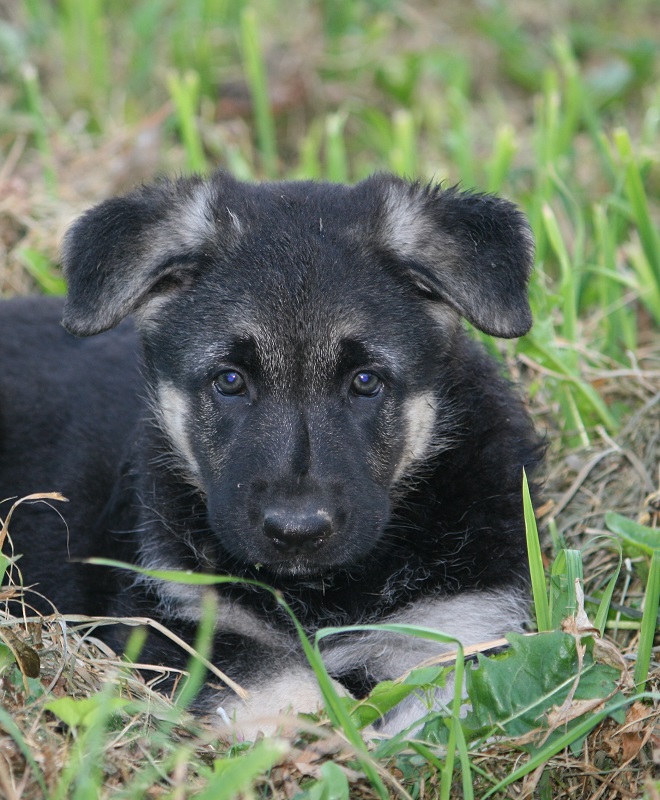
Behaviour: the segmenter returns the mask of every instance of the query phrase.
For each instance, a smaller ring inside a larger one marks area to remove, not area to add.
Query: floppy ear
[[[454,187],[444,190],[437,186],[425,187],[390,178],[386,187],[385,218],[381,231],[381,242],[404,263],[415,282],[427,295],[450,305],[482,332],[509,339],[525,334],[533,324],[527,297],[527,286],[533,263],[534,246],[531,231],[526,218],[512,203],[492,195],[461,192]]]
[[[62,250],[62,263],[68,283],[68,296],[65,305],[63,323],[67,330],[78,336],[94,335],[115,326],[128,314],[162,292],[173,289],[194,267],[201,247],[218,229],[214,217],[212,198],[216,187],[198,178],[188,178],[173,182],[165,181],[141,188],[125,196],[107,200],[83,215],[70,229],[65,237]]]

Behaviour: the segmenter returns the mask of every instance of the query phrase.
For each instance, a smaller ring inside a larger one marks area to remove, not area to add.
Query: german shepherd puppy
[[[110,556],[151,569],[180,569],[259,580],[277,588],[309,634],[324,626],[393,622],[431,626],[472,645],[521,628],[526,618],[527,577],[520,477],[539,460],[538,440],[521,403],[485,352],[465,334],[462,318],[493,337],[519,337],[531,327],[527,290],[533,256],[532,238],[524,216],[506,200],[376,175],[352,187],[312,182],[245,184],[220,171],[207,181],[197,178],[160,182],[99,204],[74,224],[63,242],[63,264],[70,291],[65,301],[26,298],[3,302],[0,309],[0,498],[57,490],[71,500],[61,516],[42,503],[20,508],[10,529],[24,579],[64,612],[154,617],[191,642],[196,632],[203,590],[78,563],[87,556]],[[216,586],[217,616],[212,661],[251,692],[247,704],[228,690],[206,687],[199,707],[249,726],[251,714],[316,710],[321,695],[289,618],[272,595],[250,585]],[[383,632],[358,632],[323,639],[323,657],[331,676],[357,698],[381,680],[393,679],[443,648],[436,643]],[[397,732],[419,719],[426,706],[414,695],[387,715],[380,727]],[[177,666],[186,659],[168,639],[150,636],[141,659]]]

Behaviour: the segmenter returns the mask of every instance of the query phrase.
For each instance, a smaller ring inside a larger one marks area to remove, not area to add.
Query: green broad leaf
[[[197,800],[232,800],[240,794],[249,791],[255,778],[264,772],[272,768],[289,750],[289,745],[284,741],[277,739],[264,739],[247,752],[237,757],[225,759],[219,759],[214,762],[214,774],[208,783],[205,789],[196,795]]]
[[[625,543],[634,547],[642,551],[649,556],[653,555],[654,550],[660,549],[660,529],[656,529],[648,527],[613,512],[608,512],[605,516],[605,523],[608,529],[621,538]]]
[[[327,762],[321,768],[321,773],[322,777],[304,794],[305,800],[349,800],[350,796],[350,789],[347,777],[341,768],[333,762]]]
[[[402,681],[383,681],[373,688],[369,696],[356,702],[351,700],[348,701],[352,719],[359,728],[363,728],[375,721],[396,706],[409,695],[417,691],[445,686],[447,673],[453,671],[453,667],[423,667],[414,670]]]
[[[51,701],[44,706],[71,728],[88,728],[93,726],[124,709],[130,704],[130,700],[117,697],[111,697],[101,694],[85,698],[62,697]]]
[[[446,682],[445,676],[449,672],[453,671],[453,667],[425,667],[411,672],[403,681],[384,681],[378,684],[366,698],[357,702],[348,700],[352,718],[359,729],[369,725],[382,716],[415,691],[420,691],[444,686]]]
[[[510,650],[501,655],[489,658],[479,656],[478,668],[467,672],[467,692],[472,705],[463,725],[467,737],[473,739],[499,732],[512,736],[522,736],[538,729],[547,729],[547,714],[566,700],[579,673],[580,679],[572,701],[606,698],[615,692],[621,674],[615,668],[594,662],[588,641],[580,673],[575,637],[558,631],[532,636],[509,633]]]
[[[358,728],[366,727],[385,714],[417,689],[418,687],[392,681],[385,681],[378,684],[366,698],[356,702],[351,700],[347,700],[353,721]]]
[[[15,663],[15,660],[11,649],[7,646],[0,642],[0,671],[6,668],[6,667]]]

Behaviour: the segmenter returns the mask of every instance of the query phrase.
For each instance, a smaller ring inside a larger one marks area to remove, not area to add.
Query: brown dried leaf
[[[593,655],[595,660],[599,662],[613,667],[625,674],[628,673],[627,665],[623,656],[617,647],[613,643],[594,635],[594,642]]]
[[[556,706],[548,713],[547,718],[550,732],[590,711],[594,711],[602,707],[604,702],[604,698],[598,698],[587,700],[571,700],[570,704],[565,703],[561,706]]]
[[[33,679],[39,677],[40,671],[40,659],[39,655],[34,648],[27,644],[9,628],[5,627],[0,627],[0,638],[11,651],[22,674]]]
[[[635,702],[627,709],[626,716],[626,722],[622,734],[622,746],[623,758],[626,762],[636,757],[649,738],[651,732],[647,731],[645,736],[645,730],[644,721],[648,719],[649,713],[649,709],[640,702]]]

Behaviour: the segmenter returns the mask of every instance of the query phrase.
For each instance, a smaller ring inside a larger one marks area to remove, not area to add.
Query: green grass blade
[[[421,626],[400,624],[380,624],[378,625],[364,625],[335,628],[324,628],[316,634],[315,643],[317,650],[320,641],[327,636],[350,632],[367,631],[385,631],[417,637],[454,645],[457,653],[454,677],[454,695],[452,699],[452,719],[457,723],[460,718],[463,695],[464,662],[463,649],[460,643],[456,638],[435,630]],[[459,735],[457,731],[459,725],[450,723],[449,737],[447,747],[447,755],[442,770],[440,800],[449,800],[453,777],[454,763],[456,750],[459,745]]]
[[[622,564],[622,552],[619,546],[619,558],[617,567],[609,580],[601,598],[594,622],[594,625],[599,631],[602,638],[604,633],[610,605],[617,580],[619,576]]]
[[[642,244],[652,270],[656,285],[660,286],[660,236],[653,220],[639,167],[635,159],[633,146],[627,131],[619,128],[614,135],[615,145],[623,162],[625,171],[625,186],[626,194],[631,205],[634,219],[637,226]]]
[[[577,306],[577,283],[572,261],[561,233],[555,213],[547,203],[542,207],[542,216],[549,243],[559,262],[561,279],[560,284],[560,291],[562,302],[563,321],[562,326],[562,335],[570,342],[576,342],[578,337],[577,324],[578,311]],[[571,361],[575,362],[574,354],[571,352]]]
[[[259,581],[189,571],[171,570],[149,570],[119,561],[102,558],[86,559],[86,563],[122,569],[162,580],[185,584],[208,586],[227,584],[242,584],[257,587],[270,593],[289,616],[298,634],[304,652],[319,684],[331,721],[342,730],[347,739],[353,746],[363,769],[379,796],[387,799],[388,793],[381,779],[374,761],[370,755],[359,731],[352,719],[348,709],[335,690],[332,680],[327,671],[318,647],[312,645],[296,616],[278,591]]]
[[[346,123],[346,115],[340,112],[328,116],[326,122],[326,179],[335,182],[346,182],[349,178],[349,171],[344,136],[344,127]]]
[[[40,289],[46,294],[50,295],[61,296],[66,293],[66,281],[62,276],[53,266],[47,256],[33,248],[24,247],[19,251],[18,255],[21,262],[29,273],[37,283]]]
[[[634,672],[634,680],[640,689],[644,689],[648,674],[656,630],[657,615],[660,602],[660,549],[655,549],[651,561],[645,595],[644,606],[637,657]]]
[[[471,766],[467,744],[463,730],[459,719],[452,715],[451,723],[456,727],[456,747],[458,752],[461,765],[462,793],[463,800],[473,800],[474,796]]]
[[[629,261],[637,276],[638,280],[638,291],[640,299],[648,309],[656,322],[660,326],[660,281],[656,281],[652,265],[649,260],[647,251],[644,248],[634,247],[629,250]]]
[[[185,150],[187,165],[192,172],[199,173],[205,172],[207,168],[203,145],[197,122],[197,114],[200,92],[200,82],[198,73],[190,70],[183,75],[171,71],[167,80],[167,86],[174,105],[178,124]]]
[[[609,432],[615,432],[619,426],[604,402],[592,386],[584,381],[574,372],[573,368],[548,346],[532,333],[525,336],[525,345],[537,350],[544,360],[568,382],[574,386],[575,390],[579,393]]]
[[[393,143],[389,157],[390,168],[396,173],[404,177],[413,178],[418,174],[417,149],[417,132],[414,116],[407,110],[399,110],[394,113],[392,121]]]
[[[560,389],[560,393],[559,397],[564,420],[563,427],[565,431],[574,431],[576,435],[576,439],[581,447],[588,448],[591,444],[584,419],[580,411],[570,384],[564,384]]]
[[[278,175],[278,164],[276,134],[269,94],[266,69],[258,33],[256,10],[247,7],[241,14],[241,36],[243,63],[252,98],[258,147],[262,160],[263,168],[267,177],[274,178]]]
[[[201,606],[201,617],[193,647],[205,659],[210,658],[218,610],[218,605],[216,597],[209,589],[203,595]],[[175,703],[179,708],[185,709],[190,705],[201,689],[206,677],[206,669],[201,659],[192,657],[189,661],[188,668],[188,679],[182,682],[181,687],[176,696]]]
[[[552,629],[557,629],[561,626],[561,622],[568,617],[576,615],[579,607],[576,589],[576,580],[583,584],[583,570],[581,553],[577,550],[571,549],[562,549],[557,555],[553,563],[550,580],[550,617]]]
[[[596,246],[596,260],[604,271],[595,276],[600,306],[604,309],[612,309],[609,314],[604,314],[601,325],[604,329],[606,339],[603,350],[610,355],[616,354],[623,347],[635,352],[637,345],[637,326],[635,316],[631,309],[620,304],[624,297],[617,269],[617,246],[615,234],[604,205],[598,204],[593,208],[593,218]]]
[[[389,794],[378,773],[377,766],[368,752],[365,743],[346,706],[335,690],[332,680],[328,674],[317,644],[313,647],[302,627],[292,611],[277,592],[271,590],[282,606],[286,610],[295,626],[304,651],[310,665],[314,671],[325,702],[328,713],[335,726],[340,728],[348,740],[355,749],[357,757],[361,764],[374,789],[380,797],[387,798]]]
[[[547,631],[552,629],[546,587],[545,575],[539,540],[537,525],[525,470],[523,468],[523,479],[522,483],[523,503],[527,547],[532,587],[532,592],[536,615],[537,627],[539,631]]]
[[[505,180],[510,171],[512,162],[517,150],[517,146],[514,127],[507,123],[498,127],[492,153],[485,167],[485,185],[488,192],[496,193],[501,191]]]
[[[344,633],[353,633],[361,631],[371,631],[397,633],[452,645],[456,648],[456,658],[454,676],[454,696],[452,700],[452,718],[456,721],[460,720],[461,707],[463,700],[463,677],[465,670],[465,663],[461,643],[454,637],[419,625],[387,624],[377,625],[354,625],[337,628],[323,628],[317,632],[314,640],[316,651],[320,660],[319,642],[326,637]],[[447,756],[443,764],[440,795],[441,800],[447,800],[451,789],[455,754],[458,743],[456,725],[451,725],[447,747]],[[347,714],[345,706],[341,704],[340,709],[342,714]],[[325,667],[321,661],[321,665],[324,671]]]
[[[51,194],[55,194],[57,187],[57,177],[54,165],[54,159],[49,137],[47,124],[43,111],[43,102],[36,69],[31,65],[26,65],[23,70],[23,78],[28,108],[34,124],[34,135],[37,148],[41,158],[42,168],[46,188]]]

